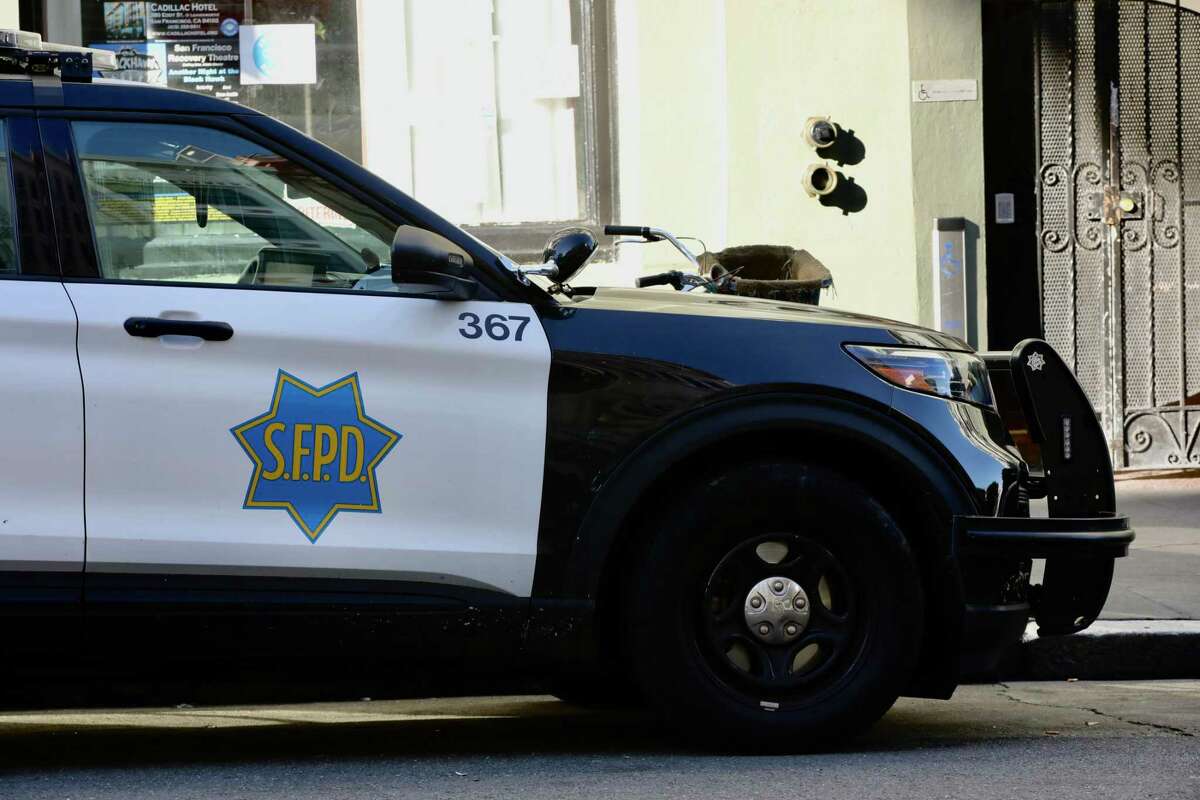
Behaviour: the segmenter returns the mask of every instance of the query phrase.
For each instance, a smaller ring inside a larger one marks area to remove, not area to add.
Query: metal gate
[[[1103,419],[1116,468],[1165,468],[1200,464],[1200,210],[1200,12],[1200,2],[1170,3],[1147,0],[1062,0],[1039,3],[1035,48],[1035,91],[1038,125],[1038,212],[1039,260],[1044,335],[1071,366]]]

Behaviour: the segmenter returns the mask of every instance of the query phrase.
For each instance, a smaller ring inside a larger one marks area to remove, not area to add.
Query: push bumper
[[[1012,643],[1019,641],[1031,616],[1037,621],[1040,635],[1072,634],[1087,628],[1100,614],[1111,586],[1115,559],[1126,555],[1134,536],[1128,518],[1117,515],[1112,468],[1107,440],[1093,406],[1068,366],[1046,342],[1030,338],[1008,353],[985,354],[1000,415],[1026,466],[1001,505],[1003,516],[961,516],[954,520],[952,544],[963,584],[965,603],[963,664],[987,673]],[[1045,499],[1046,516],[1028,517],[1029,499]],[[1046,559],[1041,584],[1031,585],[1032,560]]]
[[[972,555],[995,555],[1050,559],[1059,558],[1113,558],[1125,556],[1135,535],[1126,516],[1086,518],[1039,518],[962,516],[955,519],[955,533],[957,548],[960,553]]]
[[[964,559],[1046,560],[1042,584],[1030,587],[1029,608],[1038,624],[1040,635],[1070,634],[1082,630],[1092,623],[1101,612],[1110,589],[1115,559],[1126,555],[1135,535],[1126,516],[1111,516],[1081,518],[957,517],[955,521],[955,550]],[[975,626],[985,624],[981,618],[1009,610],[1002,609],[968,609]],[[1022,611],[1012,608],[1014,627]]]

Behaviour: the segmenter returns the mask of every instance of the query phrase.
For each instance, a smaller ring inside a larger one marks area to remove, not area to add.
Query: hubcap
[[[799,583],[789,578],[776,576],[759,581],[749,592],[744,603],[744,615],[747,627],[756,638],[767,644],[784,644],[794,640],[808,625],[810,614],[810,606],[807,595]]]
[[[703,594],[704,653],[720,678],[734,688],[761,699],[766,693],[773,702],[794,700],[835,679],[859,647],[861,632],[856,587],[836,556],[816,539],[791,532],[757,537],[734,544],[709,575]]]

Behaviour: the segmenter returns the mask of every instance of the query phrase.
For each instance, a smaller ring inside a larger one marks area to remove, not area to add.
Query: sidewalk
[[[1182,472],[1159,477],[1120,476],[1116,483],[1118,511],[1130,516],[1137,535],[1128,556],[1117,561],[1113,584],[1101,620],[1155,619],[1185,619],[1200,620],[1200,472]]]
[[[1098,622],[1079,635],[1037,638],[1035,625],[1031,624],[1024,642],[1000,670],[1004,677],[1034,679],[1087,679],[1200,677],[1200,471],[1119,476],[1116,485],[1118,511],[1130,517],[1137,536],[1127,557],[1118,559],[1108,601]],[[1040,579],[1039,571],[1035,565],[1035,579]]]

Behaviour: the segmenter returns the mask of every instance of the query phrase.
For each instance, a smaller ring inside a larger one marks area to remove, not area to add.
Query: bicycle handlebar
[[[679,290],[682,286],[682,280],[683,274],[679,271],[671,271],[637,278],[635,282],[637,288],[643,288],[662,285],[670,285]]]
[[[675,236],[665,229],[643,226],[635,226],[606,224],[603,231],[607,235],[625,235],[638,237],[647,242],[669,241],[699,271],[700,265],[697,257],[680,242]],[[616,244],[622,244],[619,240]]]
[[[646,226],[637,226],[608,224],[604,226],[604,233],[607,235],[620,235],[637,236],[647,238],[651,237],[650,228]]]

